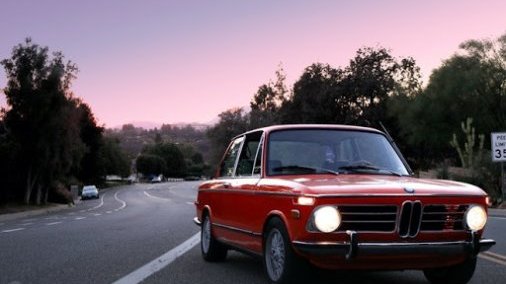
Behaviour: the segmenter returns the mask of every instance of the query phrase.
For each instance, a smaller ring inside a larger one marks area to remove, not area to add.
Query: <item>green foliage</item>
[[[250,104],[251,109],[250,116],[250,128],[257,128],[279,123],[279,118],[277,114],[281,107],[287,100],[286,94],[288,92],[285,84],[286,76],[281,66],[281,64],[276,72],[276,82],[269,82],[268,84],[264,84],[259,87]]]
[[[216,165],[218,164],[225,150],[232,138],[250,129],[249,115],[241,108],[237,108],[228,110],[219,114],[219,122],[212,127],[208,129],[207,134],[208,138],[210,139],[212,152],[211,155],[211,164]]]
[[[120,140],[106,137],[105,136],[103,145],[100,149],[99,155],[104,162],[104,166],[105,172],[109,175],[116,175],[120,176],[124,178],[130,176],[130,161],[124,153],[120,147]]]
[[[37,204],[47,201],[51,194],[61,195],[62,184],[75,183],[77,178],[86,183],[99,183],[108,172],[107,164],[111,164],[112,156],[103,154],[110,151],[104,149],[103,128],[97,125],[93,114],[89,106],[74,96],[70,88],[78,70],[75,64],[65,61],[62,52],[56,52],[50,55],[47,47],[41,47],[27,39],[24,43],[13,47],[11,58],[1,61],[7,76],[7,85],[3,90],[7,100],[8,107],[1,110],[0,153],[0,176],[5,184],[0,195],[0,202],[22,200],[26,203],[33,202]]]
[[[84,152],[84,145],[80,139],[79,134],[78,116],[75,111],[76,104],[70,91],[70,85],[77,71],[77,67],[70,62],[64,63],[64,56],[60,53],[53,53],[52,58],[48,54],[48,49],[40,47],[27,39],[24,44],[17,45],[12,52],[12,58],[0,61],[5,69],[7,77],[7,86],[4,90],[10,109],[3,109],[5,127],[15,143],[19,145],[16,159],[20,162],[17,170],[21,172],[25,181],[24,202],[29,203],[32,199],[32,193],[36,193],[33,200],[38,204],[47,200],[50,188],[54,180],[61,180],[70,170],[74,164],[79,162]]]
[[[448,141],[452,140],[454,134],[460,127],[460,123],[469,117],[473,117],[475,127],[482,133],[489,133],[500,130],[506,129],[506,46],[505,35],[496,41],[484,40],[480,41],[471,40],[460,45],[461,50],[443,63],[441,67],[433,71],[428,85],[421,94],[414,97],[407,98],[394,109],[403,133],[411,147],[418,149],[417,158],[421,164],[429,165],[436,161],[452,156],[453,151]],[[484,144],[489,145],[490,137],[486,134]]]
[[[471,126],[473,119],[468,117],[466,121],[461,123],[461,129],[465,136],[466,141],[462,150],[460,146],[457,137],[456,133],[453,134],[453,140],[450,141],[450,145],[456,150],[458,154],[463,168],[473,168],[475,165],[475,160],[480,160],[482,155],[484,144],[484,134],[478,135],[479,143],[477,153],[475,153],[476,136],[475,132],[475,128]]]
[[[307,67],[298,81],[294,84],[293,95],[282,107],[282,122],[287,123],[332,123],[374,126],[380,121],[387,121],[391,120],[387,112],[389,101],[395,96],[413,96],[419,89],[419,69],[412,58],[407,58],[399,60],[390,55],[389,51],[383,48],[376,49],[370,48],[364,48],[358,50],[356,55],[344,69],[334,68],[326,64],[317,63]]]
[[[157,143],[159,144],[149,145],[143,150],[143,154],[155,156],[160,158],[164,162],[161,173],[166,177],[185,177],[187,169],[186,168],[185,158],[183,154],[176,144],[170,143]]]
[[[166,171],[166,164],[164,160],[159,156],[150,154],[141,154],[136,160],[136,168],[138,172],[143,174],[146,176],[155,175],[159,175]]]

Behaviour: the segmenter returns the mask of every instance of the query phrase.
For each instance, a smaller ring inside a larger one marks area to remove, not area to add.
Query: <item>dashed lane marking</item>
[[[20,226],[27,226],[35,224],[33,223],[24,223],[20,224]]]
[[[192,202],[186,202],[186,204],[194,206],[193,205],[195,204]]]
[[[106,211],[107,215],[108,214],[112,213],[112,211]]]
[[[45,225],[49,226],[56,225],[61,223],[63,222],[50,222],[52,223],[48,223]]]
[[[24,230],[26,228],[14,228],[16,229],[12,229],[0,231],[3,233],[8,233],[18,231]]]
[[[92,215],[97,216],[103,215],[100,213],[95,213]]]
[[[113,283],[114,284],[134,284],[139,283],[153,274],[157,272],[165,267],[194,247],[200,242],[200,232],[194,235],[183,243],[150,262]]]
[[[478,257],[482,258],[500,265],[506,266],[506,261],[499,258],[497,258],[493,255],[492,255],[488,252],[483,252],[478,255]]]
[[[122,206],[118,208],[115,209],[115,211],[118,211],[123,209],[127,206],[126,202],[118,198],[118,196],[117,196],[119,192],[116,192],[114,196],[114,197],[118,202],[122,203]]]
[[[499,259],[503,261],[506,261],[506,256],[492,252],[493,251],[486,251],[482,253],[482,254],[492,257]]]
[[[87,218],[85,217],[76,217],[75,220],[81,220]]]
[[[107,193],[103,193],[100,198],[100,203],[96,206],[89,209],[87,209],[87,211],[91,211],[99,208],[103,206],[104,204],[104,198],[106,194]]]
[[[172,201],[171,199],[159,197],[152,195],[145,191],[144,190],[144,194],[148,197],[164,201]]]

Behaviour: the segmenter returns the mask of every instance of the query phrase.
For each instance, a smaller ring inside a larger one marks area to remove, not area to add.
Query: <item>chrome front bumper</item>
[[[348,259],[352,259],[358,255],[362,256],[379,255],[404,255],[423,254],[452,255],[465,253],[476,255],[480,252],[485,251],[497,243],[491,239],[478,239],[475,232],[470,233],[471,237],[471,241],[439,242],[400,243],[363,243],[357,242],[356,232],[349,232],[350,240],[347,242],[336,243],[338,242],[314,242],[316,243],[293,241],[294,248],[301,253],[313,255],[344,255]]]

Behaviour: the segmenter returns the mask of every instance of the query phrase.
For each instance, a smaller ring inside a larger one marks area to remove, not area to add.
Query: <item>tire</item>
[[[297,283],[303,281],[303,271],[307,268],[301,258],[295,254],[291,246],[287,231],[282,221],[278,217],[270,220],[264,233],[264,248],[263,259],[264,267],[270,283],[277,284]]]
[[[201,243],[200,241],[201,252],[203,259],[210,262],[215,262],[224,261],[226,258],[228,250],[226,246],[221,243],[214,238],[212,232],[212,226],[210,219],[208,215],[204,215],[202,223],[201,232]]]
[[[427,279],[433,284],[464,284],[468,282],[472,277],[474,273],[476,266],[477,258],[473,256],[468,258],[465,262],[453,266],[440,268],[428,269],[424,270],[424,274]]]

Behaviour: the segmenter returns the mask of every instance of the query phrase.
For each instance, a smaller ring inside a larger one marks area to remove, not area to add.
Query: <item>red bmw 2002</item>
[[[206,262],[225,260],[229,248],[261,256],[270,283],[290,283],[297,279],[300,265],[308,262],[318,267],[332,269],[420,269],[431,283],[467,283],[474,273],[478,252],[487,250],[496,243],[492,239],[481,239],[487,219],[487,196],[480,188],[460,182],[414,178],[406,162],[389,136],[375,129],[338,125],[284,125],[257,129],[235,137],[228,147],[214,179],[200,185],[196,202],[197,217],[193,220],[201,227],[201,253]]]

